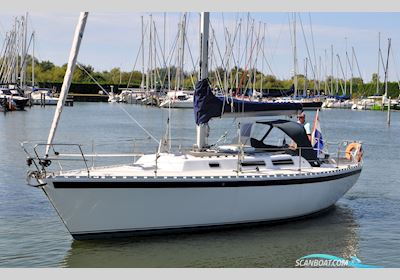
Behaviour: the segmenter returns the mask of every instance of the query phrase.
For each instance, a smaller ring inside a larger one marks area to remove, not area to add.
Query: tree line
[[[238,77],[239,88],[246,89],[251,89],[267,91],[271,89],[287,90],[293,85],[294,77],[290,79],[279,79],[273,75],[264,74],[256,69],[251,69],[233,68],[228,71],[220,67],[210,71],[209,78],[213,88],[217,88],[222,89],[226,87],[232,90],[236,88],[236,78]],[[123,85],[133,87],[140,87],[143,81],[146,86],[146,76],[142,77],[142,72],[134,70],[130,72],[122,71],[120,68],[116,67],[108,71],[95,71],[94,67],[90,65],[80,65],[80,67],[76,67],[72,79],[72,83],[89,84],[93,84],[95,79],[100,85]],[[309,93],[319,92],[328,95],[341,95],[350,93],[350,78],[346,81],[329,76],[324,80],[316,80],[308,79],[300,73],[297,77],[299,94],[305,91]],[[57,66],[53,62],[46,60],[40,61],[35,57],[34,73],[35,75],[35,82],[39,84],[60,83],[63,81],[67,65]],[[381,79],[379,86],[379,90],[377,93],[377,74],[375,73],[371,76],[371,81],[365,82],[361,77],[353,77],[352,82],[352,89],[353,97],[363,97],[377,94],[383,94],[385,90],[385,86]],[[168,80],[170,83],[170,88],[175,90],[177,81],[176,76],[178,69],[173,66],[169,69],[163,68],[157,68],[150,72],[149,80],[154,88],[168,88]],[[180,88],[193,89],[194,85],[197,80],[197,72],[189,72],[185,71],[183,74],[183,81]],[[388,82],[388,95],[394,98],[398,97],[400,93],[400,84],[396,82]],[[28,81],[32,70],[32,58],[28,56],[27,65]]]

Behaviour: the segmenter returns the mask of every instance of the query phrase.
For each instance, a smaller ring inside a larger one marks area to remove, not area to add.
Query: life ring
[[[362,146],[360,143],[352,142],[346,148],[345,155],[346,159],[351,160],[355,159],[358,163],[359,162],[362,160],[363,155]]]

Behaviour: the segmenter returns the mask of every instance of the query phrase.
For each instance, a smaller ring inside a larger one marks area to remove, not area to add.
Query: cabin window
[[[293,165],[294,163],[292,159],[273,159],[272,162],[273,165]]]
[[[218,162],[210,162],[209,165],[209,167],[213,168],[217,168],[221,166],[220,165]]]
[[[241,165],[244,166],[263,166],[267,165],[265,163],[265,161],[261,160],[257,161],[245,161],[241,162]]]

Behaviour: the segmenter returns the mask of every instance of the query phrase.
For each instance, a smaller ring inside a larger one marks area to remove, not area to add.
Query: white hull
[[[328,101],[323,103],[322,108],[327,108],[344,109],[351,109],[353,105],[353,103],[351,102],[346,102],[348,101],[342,102],[330,102]]]
[[[32,104],[35,105],[57,105],[58,99],[59,98],[51,98],[53,97],[49,98],[47,96],[44,100],[38,99],[32,99]]]
[[[237,182],[239,178],[225,179],[213,179],[205,177],[202,181],[203,186],[193,187],[199,179],[169,178],[146,179],[148,177],[133,179],[123,179],[107,178],[66,180],[61,177],[48,179],[48,184],[43,189],[73,237],[79,239],[98,234],[127,233],[154,230],[185,228],[280,220],[299,217],[320,211],[333,205],[340,198],[354,185],[360,174],[361,167],[353,167],[332,172],[332,176],[342,176],[338,179],[326,180],[327,174],[320,174],[319,178],[326,178],[318,181],[317,175],[303,174],[297,176],[300,181],[296,182],[296,175],[284,176],[264,176],[260,179],[255,178],[250,179],[240,176],[244,181],[267,182],[256,185],[229,187],[221,184],[228,185],[230,180]],[[58,184],[64,181],[68,182],[64,188]],[[150,186],[141,183],[150,181],[154,183]],[[184,186],[178,183],[185,179]],[[165,181],[176,180],[169,183]]]
[[[184,108],[193,109],[193,98],[189,98],[191,99],[180,101],[182,100],[177,100],[173,101],[169,99],[160,104],[160,107],[163,108],[170,108],[168,107],[175,108]]]

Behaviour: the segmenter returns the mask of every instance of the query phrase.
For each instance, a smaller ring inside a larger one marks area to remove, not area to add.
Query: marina
[[[47,143],[40,143],[30,147],[23,143],[22,147],[26,154],[29,168],[27,175],[28,185],[43,190],[73,238],[78,240],[111,237],[119,237],[169,231],[201,229],[253,223],[282,221],[312,215],[330,208],[355,184],[362,170],[363,160],[362,142],[355,140],[341,140],[335,153],[329,151],[321,133],[317,109],[312,133],[299,123],[303,108],[302,103],[293,101],[265,102],[215,96],[210,87],[208,65],[210,17],[208,12],[201,12],[199,78],[195,87],[193,102],[196,127],[196,143],[191,150],[178,154],[171,150],[170,122],[167,126],[167,135],[161,140],[157,139],[128,114],[158,146],[157,153],[140,155],[132,164],[108,166],[103,163],[98,167],[89,168],[81,144],[68,143],[62,144],[53,143],[71,82],[88,16],[87,12],[81,13],[77,24],[64,80]],[[222,145],[208,143],[210,128],[208,124],[212,118],[235,118],[252,117],[274,117],[274,119],[254,121],[238,125],[237,139]],[[62,166],[63,156],[71,157],[79,156],[87,168],[67,171]],[[76,148],[81,154],[62,153],[57,148]],[[58,161],[60,171],[50,170],[52,161]],[[282,118],[298,116],[299,122]],[[116,102],[112,91],[109,102]],[[116,155],[106,154],[103,156],[112,157]],[[92,157],[102,156],[94,153]]]
[[[166,51],[166,13],[163,14],[164,26],[163,45],[152,14],[147,23],[141,18],[141,40],[134,65],[142,58],[141,72],[132,70],[128,83],[122,86],[123,73],[118,69],[119,84],[99,82],[109,73],[96,74],[91,66],[78,62],[89,14],[82,11],[76,25],[68,61],[62,68],[63,82],[56,87],[51,82],[42,87],[35,83],[35,63],[42,69],[58,69],[49,61],[35,62],[34,49],[29,57],[27,16],[15,19],[14,30],[5,42],[2,61],[0,97],[2,112],[0,119],[0,152],[5,156],[0,165],[0,208],[0,266],[13,267],[294,267],[302,257],[318,254],[337,255],[358,267],[396,267],[399,260],[396,247],[400,193],[397,189],[398,150],[394,147],[399,135],[399,90],[389,79],[390,37],[385,62],[379,36],[378,71],[376,78],[376,94],[370,95],[361,73],[354,47],[349,57],[346,37],[345,70],[337,53],[337,75],[333,76],[334,54],[332,47],[330,65],[325,51],[325,62],[310,53],[301,15],[294,13],[288,15],[293,67],[290,80],[278,81],[291,88],[264,88],[264,78],[276,77],[263,75],[265,64],[272,71],[265,53],[265,24],[257,22],[247,13],[244,51],[239,48],[243,18],[237,18],[230,31],[224,24],[225,52],[222,57],[210,12],[200,12],[199,17],[197,61],[195,60],[188,40],[190,13],[179,14],[177,35],[169,55]],[[307,51],[303,74],[299,74],[297,33],[301,27]],[[356,63],[361,81],[353,93]],[[384,68],[384,82],[380,85],[379,67]],[[77,78],[90,80],[90,84],[76,83]],[[31,87],[27,78],[28,69],[32,70]],[[184,64],[190,56],[191,65]],[[32,30],[31,43],[36,38]],[[347,66],[352,74],[348,78]]]
[[[363,170],[355,186],[327,213],[314,218],[287,224],[259,226],[193,234],[171,234],[166,236],[134,237],[120,240],[74,241],[43,193],[26,185],[26,166],[20,163],[27,159],[18,142],[29,138],[44,141],[42,131],[49,131],[51,119],[55,108],[50,106],[43,108],[35,106],[24,112],[13,112],[5,115],[1,113],[0,130],[14,132],[2,134],[0,147],[2,156],[0,167],[4,175],[1,179],[0,244],[1,251],[0,266],[5,267],[243,267],[293,267],[295,259],[300,256],[315,252],[347,256],[356,255],[366,263],[396,268],[400,260],[396,246],[399,226],[400,194],[397,184],[397,169],[400,155],[394,144],[400,136],[400,114],[393,113],[391,127],[386,126],[386,112],[376,111],[358,111],[334,109],[321,111],[322,130],[326,138],[333,142],[342,139],[360,139],[363,143],[365,153]],[[66,122],[62,122],[56,139],[84,144],[84,150],[90,153],[93,145],[99,154],[111,150],[115,153],[130,153],[134,151],[151,152],[156,150],[156,145],[149,145],[146,136],[138,133],[138,128],[113,104],[87,102],[64,108]],[[193,111],[173,109],[171,120],[174,125],[170,134],[175,141],[175,148],[192,146],[194,140]],[[165,133],[152,119],[167,121],[169,111],[158,108],[124,104],[124,108],[139,120],[154,136],[161,137]],[[229,118],[215,124],[209,142],[216,142],[227,126],[237,130]],[[308,120],[314,119],[314,113],[310,112],[305,114]],[[373,135],[369,129],[370,125],[376,129]],[[115,164],[115,160],[108,159],[109,164]],[[133,131],[130,138],[125,131]],[[346,121],[353,118],[352,124]]]

